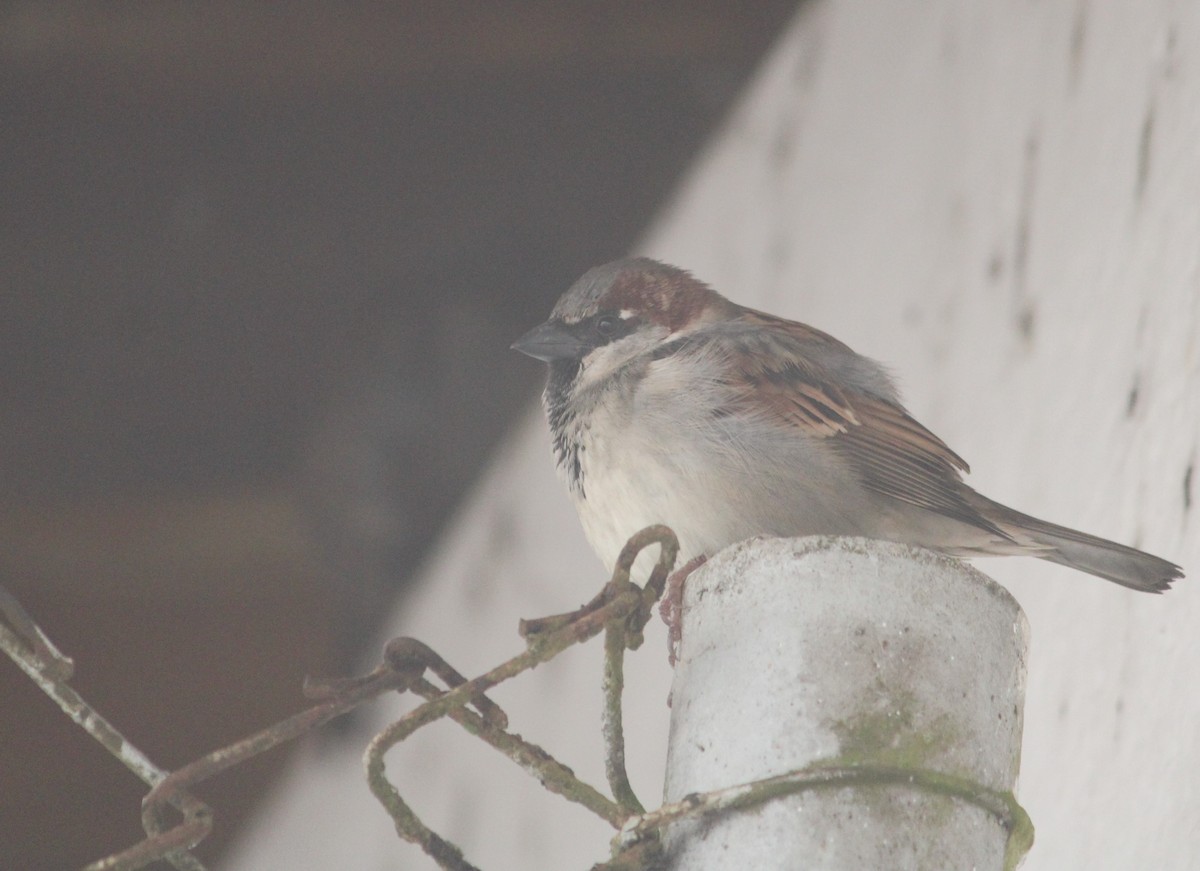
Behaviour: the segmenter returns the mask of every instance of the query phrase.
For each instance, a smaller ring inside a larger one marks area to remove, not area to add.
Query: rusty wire
[[[992,816],[1007,833],[1004,869],[1014,869],[1032,845],[1034,832],[1030,818],[1011,792],[997,791],[963,777],[923,768],[865,763],[847,765],[816,763],[805,768],[747,783],[699,794],[691,794],[678,801],[629,819],[614,840],[614,860],[593,867],[592,871],[651,871],[644,857],[659,855],[661,831],[672,824],[689,820],[702,822],[724,814],[745,810],[775,799],[803,792],[859,786],[884,786],[910,789],[925,793],[940,795],[974,805]]]
[[[89,864],[84,871],[134,871],[162,858],[181,871],[204,871],[204,866],[190,851],[212,830],[213,811],[189,792],[193,786],[308,732],[388,691],[413,692],[427,701],[371,740],[366,756],[371,788],[392,816],[401,835],[424,848],[443,868],[471,870],[458,849],[421,824],[384,775],[383,752],[422,726],[447,716],[519,764],[550,790],[583,806],[617,828],[644,809],[632,792],[625,769],[621,708],[624,651],[641,645],[642,632],[679,551],[675,536],[667,527],[655,526],[636,534],[621,552],[613,578],[591,602],[571,614],[520,622],[520,631],[528,643],[525,652],[468,682],[430,647],[414,639],[400,637],[387,644],[381,664],[363,677],[305,681],[304,694],[318,703],[246,738],[212,752],[170,773],[156,766],[69,685],[74,663],[59,651],[12,595],[0,586],[0,647],[76,722],[152,789],[143,800],[142,823],[148,837],[134,846]],[[614,801],[576,777],[571,770],[535,744],[507,731],[507,715],[484,694],[488,689],[558,655],[564,649],[593,637],[606,631],[604,735],[608,752],[606,771]],[[661,545],[659,559],[644,589],[629,581],[631,566],[641,550],[654,543]],[[447,687],[439,688],[424,677],[428,671]],[[180,819],[169,825],[170,808]]]
[[[423,824],[385,774],[384,753],[424,726],[447,715],[500,750],[540,780],[547,789],[584,806],[618,829],[632,816],[645,812],[630,787],[624,765],[624,740],[620,714],[623,651],[641,645],[642,632],[676,558],[679,546],[673,532],[664,526],[652,526],[632,537],[620,554],[611,581],[590,603],[569,614],[521,622],[521,632],[527,640],[527,650],[480,676],[432,696],[428,702],[377,734],[369,744],[363,759],[370,788],[392,818],[400,836],[418,845],[446,871],[478,871],[455,847]],[[606,773],[614,800],[608,799],[544,751],[499,727],[485,727],[462,706],[477,695],[550,659],[571,646],[589,639],[606,630],[605,710]],[[654,542],[660,545],[659,560],[644,588],[629,581],[630,570],[639,553]]]
[[[74,664],[54,646],[11,593],[0,587],[0,614],[8,624],[0,621],[0,646],[35,683],[74,721],[148,786],[154,787],[167,779],[168,773],[153,763],[68,684]],[[187,851],[206,836],[211,826],[211,813],[205,804],[181,791],[175,799],[186,817],[182,825],[140,843],[132,849],[150,853],[149,858],[142,862],[135,854],[130,862],[123,859],[130,851],[103,859],[88,866],[87,871],[105,871],[138,868],[158,858],[164,858],[181,871],[204,871],[204,865]]]
[[[131,848],[89,864],[84,871],[134,871],[162,858],[181,871],[204,871],[204,865],[189,852],[212,830],[212,809],[187,791],[191,786],[310,731],[389,690],[404,690],[422,673],[393,669],[387,660],[366,677],[314,685],[306,682],[306,692],[321,699],[319,703],[247,738],[213,752],[169,774],[153,763],[67,683],[72,671],[72,662],[58,651],[12,595],[0,587],[0,612],[7,624],[0,622],[0,646],[71,718],[152,789],[143,801],[142,822],[148,837]],[[165,821],[168,805],[183,816],[176,824],[168,828]]]

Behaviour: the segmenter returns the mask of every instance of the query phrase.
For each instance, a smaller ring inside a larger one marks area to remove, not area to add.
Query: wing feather
[[[797,435],[828,440],[865,487],[886,496],[977,526],[1005,539],[1009,537],[979,513],[970,502],[960,474],[969,470],[967,463],[944,442],[909,415],[896,399],[885,372],[832,337],[805,325],[746,310],[743,320],[747,329],[734,331],[728,339],[729,384],[732,398],[729,408],[715,410],[720,414],[748,414],[795,430]],[[892,395],[886,396],[870,387],[884,383]],[[859,385],[850,379],[863,372]]]

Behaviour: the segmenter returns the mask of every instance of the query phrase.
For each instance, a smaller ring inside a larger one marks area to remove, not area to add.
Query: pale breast
[[[838,485],[845,489],[846,473],[829,452],[817,450],[811,439],[764,423],[722,414],[729,397],[715,361],[691,359],[686,367],[670,358],[655,362],[632,387],[612,393],[576,419],[572,432],[584,488],[572,492],[587,538],[610,570],[621,548],[631,535],[650,524],[665,523],[675,531],[681,542],[681,562],[755,535],[861,534],[854,499],[838,493]]]

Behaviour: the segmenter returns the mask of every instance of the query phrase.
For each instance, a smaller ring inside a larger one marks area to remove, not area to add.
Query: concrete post
[[[1014,789],[1019,767],[1028,627],[1022,611],[1010,594],[979,572],[949,557],[901,545],[853,538],[757,539],[722,551],[689,578],[684,591],[683,638],[675,675],[665,794],[667,802],[820,764],[848,767],[865,764],[939,772],[1006,794]],[[708,819],[674,824],[665,838],[673,870],[721,869],[863,871],[867,869],[1003,869],[1008,834],[994,814],[974,804],[909,785],[873,783],[806,790]]]

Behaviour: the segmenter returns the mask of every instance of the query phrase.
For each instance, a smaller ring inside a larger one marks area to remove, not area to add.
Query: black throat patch
[[[556,360],[551,363],[549,378],[544,394],[544,402],[553,442],[553,447],[558,467],[564,471],[570,488],[582,498],[584,494],[583,472],[580,457],[581,448],[575,411],[571,406],[571,389],[581,367],[578,360]]]

